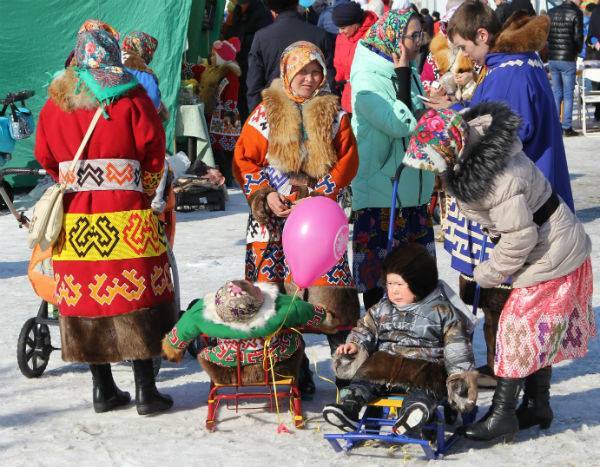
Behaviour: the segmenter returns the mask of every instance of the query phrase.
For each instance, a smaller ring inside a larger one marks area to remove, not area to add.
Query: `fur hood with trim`
[[[79,80],[73,68],[70,67],[59,73],[59,75],[53,79],[48,89],[48,96],[60,109],[66,112],[72,112],[80,109],[89,110],[96,109],[99,105],[97,101],[84,83]]]
[[[264,302],[254,317],[250,320],[246,322],[224,322],[217,313],[215,303],[215,293],[210,293],[204,296],[204,318],[217,324],[221,324],[240,331],[249,331],[254,328],[264,327],[267,321],[276,314],[276,309],[275,302],[279,294],[279,288],[276,284],[266,283],[256,283],[255,285],[260,289],[263,294]]]
[[[333,143],[334,137],[334,125],[339,119],[340,109],[339,98],[331,94],[321,94],[309,100],[301,106],[297,105],[286,96],[280,80],[276,78],[270,86],[262,92],[263,100],[269,126],[269,151],[268,156],[269,164],[284,173],[303,173],[314,179],[318,179],[326,175],[338,159]],[[307,137],[303,143],[303,129],[306,133]],[[305,156],[301,157],[302,151],[306,151]]]
[[[458,165],[446,171],[446,183],[449,190],[459,201],[470,202],[481,199],[488,195],[496,177],[503,172],[507,165],[509,158],[522,150],[522,145],[518,139],[517,133],[521,123],[520,118],[503,103],[495,102],[485,102],[463,113],[463,117],[470,127],[469,140],[458,160]]]
[[[489,53],[514,53],[537,52],[543,49],[546,44],[550,28],[550,19],[547,15],[529,17],[525,12],[520,12],[512,15],[505,24],[501,31],[494,41],[493,45],[490,49]]]

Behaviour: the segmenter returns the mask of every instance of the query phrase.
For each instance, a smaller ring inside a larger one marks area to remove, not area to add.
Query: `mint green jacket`
[[[378,55],[359,43],[356,49],[350,76],[353,109],[352,126],[358,143],[359,161],[359,171],[352,184],[354,210],[369,208],[390,208],[392,199],[392,180],[398,167],[402,162],[411,132],[415,128],[417,121],[405,104],[397,99],[392,79],[395,75],[393,63]],[[434,175],[430,172],[405,167],[402,173],[398,190],[400,207],[420,206],[429,202],[434,184]],[[422,101],[415,96],[424,93],[418,73],[413,66],[411,80],[411,94],[413,110],[423,108]]]

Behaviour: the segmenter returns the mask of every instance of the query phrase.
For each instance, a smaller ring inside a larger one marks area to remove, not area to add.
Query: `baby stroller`
[[[52,251],[51,247],[43,251],[37,245],[33,250],[28,269],[28,276],[33,289],[38,296],[42,299],[36,316],[26,320],[21,329],[17,344],[17,360],[20,371],[26,378],[37,378],[43,374],[48,364],[50,355],[53,351],[61,349],[52,345],[49,326],[59,326],[59,317],[54,294],[56,284],[51,263]],[[171,249],[174,238],[174,217],[171,211],[173,207],[172,202],[168,209],[163,212],[160,218],[165,225],[165,234],[169,241],[167,250],[172,271],[175,293],[176,306],[179,306],[179,293],[177,268],[174,256]],[[0,187],[0,194],[19,223],[19,227],[28,227],[28,220],[24,213],[17,211],[8,195]],[[15,168],[0,170],[0,183],[5,175],[13,174],[42,176],[46,174],[45,170]],[[153,360],[155,376],[159,372],[161,365],[161,358],[156,356]],[[172,193],[167,190],[167,195],[172,197]]]
[[[393,429],[398,420],[398,411],[402,406],[406,394],[391,394],[370,403],[359,421],[358,426],[354,431],[347,433],[337,433],[325,434],[324,437],[336,452],[348,452],[362,442],[371,440],[393,445],[417,445],[421,447],[429,460],[439,458],[449,451],[459,438],[458,429],[446,435],[447,423],[455,421],[456,415],[445,401],[440,401],[429,424],[426,424],[421,431],[421,436],[413,434],[398,434]],[[392,250],[393,246],[394,221],[397,207],[397,193],[398,185],[404,166],[400,164],[392,181],[393,185],[387,248],[388,253]],[[476,406],[469,412],[461,416],[462,427],[474,422],[477,412]],[[372,408],[378,408],[380,415],[374,417]]]

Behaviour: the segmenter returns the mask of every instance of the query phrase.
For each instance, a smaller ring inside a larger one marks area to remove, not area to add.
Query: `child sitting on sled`
[[[233,280],[226,283],[214,294],[209,294],[189,308],[162,341],[163,356],[171,361],[180,362],[189,343],[202,334],[217,338],[215,343],[203,348],[198,355],[199,362],[215,384],[250,384],[264,381],[264,369],[274,365],[275,374],[297,378],[304,353],[303,340],[298,332],[277,332],[283,329],[298,326],[317,328],[325,332],[335,332],[336,324],[330,313],[320,306],[314,306],[296,297],[279,293],[278,285],[266,283],[254,283],[244,280]],[[237,382],[237,348],[241,350],[242,381]],[[265,338],[270,336],[269,343],[265,352]]]
[[[462,412],[472,410],[477,400],[476,374],[471,344],[472,322],[461,309],[462,303],[445,283],[438,281],[436,262],[422,245],[412,243],[398,248],[390,253],[383,263],[383,272],[386,282],[387,296],[371,307],[348,336],[346,343],[339,346],[334,357],[333,366],[337,377],[350,380],[350,384],[340,391],[340,403],[325,406],[323,413],[325,420],[343,430],[352,432],[357,426],[361,409],[370,402],[394,392],[406,393],[394,431],[400,434],[418,434],[422,426],[430,419],[439,401],[445,400]]]

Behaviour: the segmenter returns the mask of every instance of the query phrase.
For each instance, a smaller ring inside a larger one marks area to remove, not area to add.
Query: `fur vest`
[[[334,135],[334,125],[338,120],[340,109],[338,97],[331,94],[324,94],[316,96],[300,107],[289,99],[282,88],[281,80],[277,79],[262,93],[264,106],[269,124],[269,164],[283,173],[292,174],[304,174],[313,179],[318,179],[326,175],[338,159],[333,143]],[[303,132],[307,137],[303,140]]]

